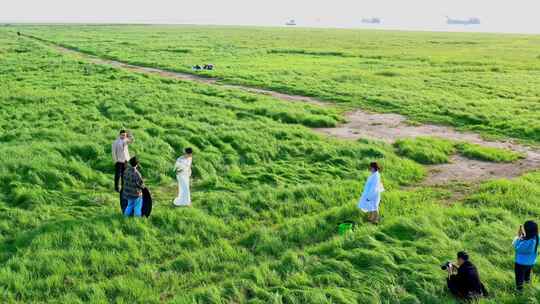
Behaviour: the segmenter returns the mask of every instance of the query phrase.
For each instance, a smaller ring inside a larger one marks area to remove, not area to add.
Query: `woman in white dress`
[[[367,180],[361,197],[358,203],[358,208],[363,211],[368,213],[368,221],[374,224],[378,224],[379,220],[379,205],[381,198],[381,194],[384,190],[379,171],[381,170],[377,162],[372,162],[369,169],[371,173]]]
[[[185,148],[185,154],[177,159],[174,169],[176,173],[178,184],[178,196],[174,199],[173,204],[176,206],[191,206],[190,185],[190,179],[192,171],[191,169],[192,163],[192,154],[193,152],[191,148]]]

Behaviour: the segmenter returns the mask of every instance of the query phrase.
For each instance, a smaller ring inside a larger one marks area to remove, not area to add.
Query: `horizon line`
[[[351,26],[323,25],[319,26],[313,25],[298,25],[290,26],[285,24],[281,25],[275,24],[240,24],[218,23],[195,23],[176,21],[144,21],[140,20],[124,21],[100,21],[98,20],[90,21],[16,21],[0,20],[0,26],[5,27],[19,25],[34,25],[38,26],[57,25],[61,26],[66,25],[111,26],[128,26],[132,25],[155,26],[196,26],[251,27],[282,28],[292,29],[296,28],[303,29],[320,29],[353,30],[370,30],[389,31],[412,32],[457,33],[484,34],[522,35],[540,35],[540,32],[511,31],[481,30],[475,31],[475,28],[481,25],[452,25],[444,24],[440,26],[456,26],[455,30],[451,28],[427,28],[401,27],[389,25],[386,27],[380,24],[366,24],[355,26]],[[469,30],[464,30],[457,27],[471,29]]]

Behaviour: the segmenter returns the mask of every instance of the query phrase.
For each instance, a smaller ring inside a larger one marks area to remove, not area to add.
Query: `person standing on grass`
[[[112,147],[112,157],[115,164],[115,172],[114,183],[115,191],[120,192],[121,189],[119,184],[123,185],[123,174],[126,167],[126,164],[130,157],[128,149],[128,145],[133,142],[133,137],[130,133],[129,135],[125,130],[121,130],[117,139],[113,142]]]
[[[536,262],[539,239],[538,234],[538,225],[533,221],[527,221],[521,226],[520,224],[517,237],[514,239],[513,244],[515,252],[515,275],[516,287],[518,291],[522,291],[524,283],[531,283],[531,275],[532,269]]]
[[[126,169],[124,172],[124,180],[123,195],[127,198],[128,204],[124,212],[124,216],[131,216],[133,212],[135,217],[141,217],[142,215],[143,194],[142,192],[146,187],[143,180],[138,168],[139,163],[136,157],[130,159]]]
[[[176,173],[178,184],[178,195],[172,203],[176,206],[191,206],[190,185],[190,179],[192,171],[191,169],[192,163],[192,156],[193,152],[192,148],[186,148],[184,155],[178,158],[175,164],[174,169]]]
[[[379,205],[381,198],[381,193],[385,190],[381,181],[380,172],[381,169],[377,162],[371,162],[369,168],[371,174],[368,178],[365,184],[363,192],[360,199],[358,203],[358,208],[363,211],[368,213],[368,221],[374,224],[378,224],[379,220]]]

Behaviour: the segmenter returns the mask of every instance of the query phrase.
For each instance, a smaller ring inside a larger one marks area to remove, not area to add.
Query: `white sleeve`
[[[112,147],[112,157],[114,162],[116,163],[117,161],[116,149],[115,144],[117,142],[113,142]]]

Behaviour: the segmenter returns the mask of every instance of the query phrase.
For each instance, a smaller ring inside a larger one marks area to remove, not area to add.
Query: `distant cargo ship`
[[[362,18],[361,21],[362,23],[369,24],[379,24],[381,23],[381,19],[379,18]]]
[[[476,25],[480,24],[480,19],[475,17],[466,19],[454,19],[447,17],[447,24],[452,25]]]
[[[287,27],[288,26],[296,26],[296,23],[294,19],[292,19],[286,22]]]

